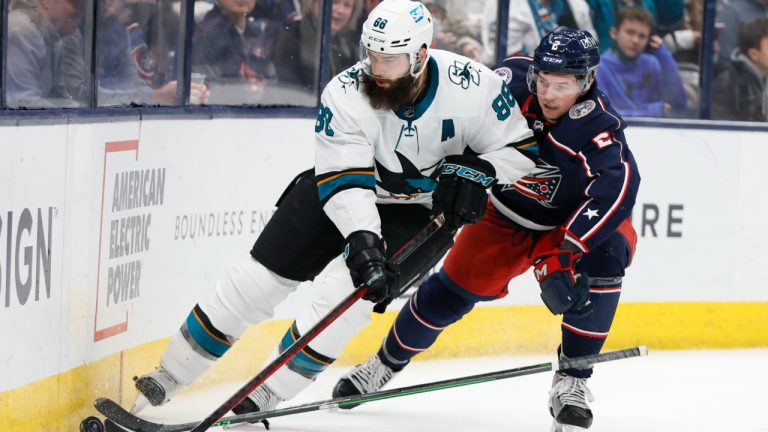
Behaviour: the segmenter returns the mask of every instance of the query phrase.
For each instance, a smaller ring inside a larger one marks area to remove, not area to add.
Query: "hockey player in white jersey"
[[[274,356],[288,347],[357,286],[367,284],[366,301],[354,305],[234,409],[236,413],[269,410],[300,392],[340,354],[351,338],[368,323],[374,304],[385,305],[405,287],[433,267],[449,248],[456,228],[481,219],[487,200],[487,188],[496,182],[513,183],[531,170],[534,164],[516,149],[534,143],[533,135],[503,80],[487,68],[461,56],[429,48],[433,37],[432,17],[423,3],[407,0],[384,0],[369,15],[362,30],[360,62],[332,79],[323,92],[315,127],[315,168],[298,176],[279,200],[277,211],[256,241],[247,260],[230,268],[209,296],[195,305],[164,353],[157,369],[135,380],[140,395],[133,409],[166,403],[181,387],[191,384],[231,347],[248,326],[271,318],[275,307],[303,281],[313,280],[313,304],[294,321],[275,350]],[[387,259],[436,214],[444,214],[447,229],[441,229],[396,269],[389,264]]]

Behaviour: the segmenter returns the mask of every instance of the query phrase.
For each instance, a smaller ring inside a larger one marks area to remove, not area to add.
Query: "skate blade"
[[[145,408],[151,404],[146,397],[139,393],[136,398],[132,407],[129,412],[135,415],[137,414]]]
[[[550,432],[584,432],[588,429],[578,426],[557,423],[556,421],[553,421]]]

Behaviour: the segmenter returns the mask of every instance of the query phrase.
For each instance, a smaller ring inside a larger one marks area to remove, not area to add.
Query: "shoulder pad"
[[[433,49],[431,55],[435,62],[440,76],[440,86],[444,89],[450,89],[447,91],[453,91],[457,86],[464,90],[472,90],[485,87],[487,84],[482,76],[491,72],[484,65],[464,56],[451,52],[435,49]],[[449,82],[456,86],[446,85]]]
[[[361,86],[361,78],[362,72],[358,64],[356,64],[334,76],[325,87],[324,92],[336,94],[341,93],[352,94],[360,92]]]
[[[493,67],[494,72],[503,78],[510,90],[512,94],[519,103],[527,98],[530,93],[528,89],[527,80],[528,69],[532,62],[532,58],[525,56],[514,56],[506,59]]]
[[[622,117],[613,110],[607,97],[598,90],[593,89],[587,94],[590,96],[573,105],[568,112],[560,120],[555,128],[551,132],[554,138],[561,142],[567,142],[572,143],[572,148],[579,147],[590,141],[601,132],[606,131],[616,135],[626,127]]]

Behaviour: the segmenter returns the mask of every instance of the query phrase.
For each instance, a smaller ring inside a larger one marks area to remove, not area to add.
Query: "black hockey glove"
[[[398,283],[398,277],[397,270],[386,261],[385,254],[385,241],[376,234],[370,231],[360,230],[352,233],[346,238],[343,256],[350,271],[351,278],[356,288],[364,284],[369,288],[363,298],[376,303],[388,300],[392,296],[397,295]]]
[[[476,156],[466,155],[451,155],[446,157],[444,162],[439,169],[438,185],[432,195],[433,204],[432,211],[433,215],[444,214],[447,226],[455,230],[465,224],[475,223],[483,217],[488,199],[487,189],[497,182],[495,170],[492,164]]]
[[[565,249],[561,249],[549,254],[541,255],[534,260],[534,275],[539,283],[541,290],[540,296],[552,314],[564,314],[579,317],[583,317],[591,313],[593,307],[589,299],[589,277],[583,274],[574,274],[574,266],[582,254]]]

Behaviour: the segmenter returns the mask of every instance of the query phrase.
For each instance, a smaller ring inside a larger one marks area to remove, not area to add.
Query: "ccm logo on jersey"
[[[495,180],[495,178],[486,176],[485,174],[470,168],[460,165],[448,163],[444,163],[441,172],[442,175],[455,175],[474,182],[482,184],[485,188],[491,186]]]

